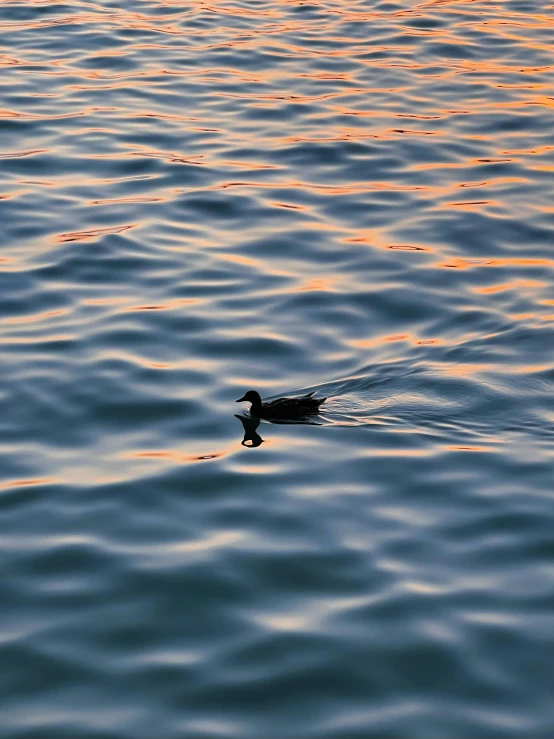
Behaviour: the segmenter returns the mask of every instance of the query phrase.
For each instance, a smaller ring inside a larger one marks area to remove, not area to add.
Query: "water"
[[[52,2],[25,0],[0,6],[0,303],[2,383],[0,393],[2,608],[0,614],[0,737],[8,739],[357,739],[545,739],[554,734],[554,290],[554,5],[541,1],[327,2]],[[317,425],[251,424],[234,401],[252,387],[269,397],[303,390],[331,396]]]

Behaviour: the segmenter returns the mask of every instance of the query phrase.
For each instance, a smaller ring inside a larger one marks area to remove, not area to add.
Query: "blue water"
[[[2,560],[0,626],[0,735],[1,739],[546,739],[554,734],[554,11],[552,2],[447,0],[379,2],[213,0],[7,2],[0,4],[0,543]],[[329,399],[314,424],[254,424],[234,400],[253,387],[266,397],[312,390]]]

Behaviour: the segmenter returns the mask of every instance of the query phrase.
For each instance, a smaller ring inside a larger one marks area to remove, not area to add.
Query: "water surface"
[[[554,734],[554,290],[554,6],[549,2],[452,0],[379,2],[86,1],[0,3],[0,353],[0,543],[3,567],[0,624],[0,737],[26,739],[357,739],[545,739]],[[234,401],[252,387],[269,396],[309,390],[330,398],[317,425],[244,424]]]

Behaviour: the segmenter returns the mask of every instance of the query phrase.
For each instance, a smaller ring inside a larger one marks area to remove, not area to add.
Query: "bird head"
[[[258,392],[253,390],[249,390],[251,391],[246,392],[244,396],[236,401],[237,402],[248,401],[252,403],[261,403],[261,398]]]

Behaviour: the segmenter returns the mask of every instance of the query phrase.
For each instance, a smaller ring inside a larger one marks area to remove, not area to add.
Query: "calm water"
[[[554,736],[554,10],[552,2],[451,0],[378,2],[224,0],[180,2],[9,0],[0,4],[0,355],[0,541],[2,560],[0,627],[0,737],[8,739],[547,739]],[[268,397],[303,390],[331,396],[318,426],[242,422],[236,399],[251,387]]]

